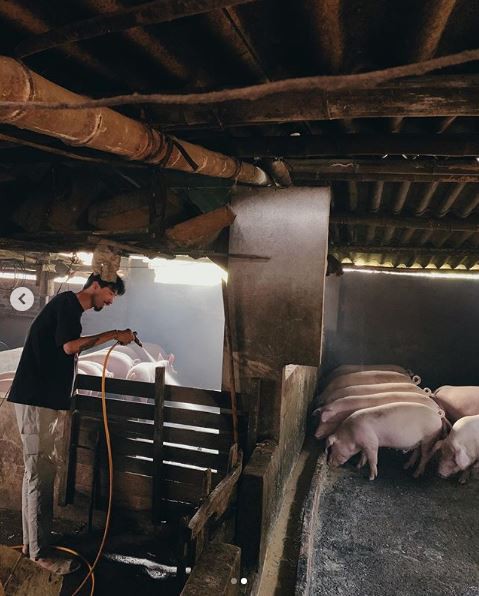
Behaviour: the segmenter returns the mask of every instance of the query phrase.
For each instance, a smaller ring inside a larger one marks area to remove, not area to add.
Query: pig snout
[[[442,478],[446,479],[460,471],[459,466],[455,462],[451,454],[446,457],[441,457],[438,467],[438,475]]]
[[[326,443],[326,449],[329,450],[328,463],[331,467],[339,467],[345,463],[354,455],[360,451],[360,447],[354,444],[346,444],[340,439],[339,439],[334,435],[330,435]]]

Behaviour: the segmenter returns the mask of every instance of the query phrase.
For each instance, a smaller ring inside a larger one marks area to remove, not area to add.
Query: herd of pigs
[[[342,465],[356,454],[360,454],[357,469],[369,464],[369,478],[373,481],[377,476],[378,448],[383,447],[412,452],[404,468],[417,466],[413,475],[417,478],[423,473],[434,454],[438,454],[438,473],[443,479],[460,472],[459,482],[465,483],[473,468],[479,467],[479,386],[443,386],[434,391],[419,388],[421,379],[400,366],[392,365],[343,365],[332,371],[320,385],[320,392],[315,399],[315,408],[313,412],[316,439],[325,439],[328,464],[335,467]]]
[[[177,375],[173,366],[174,354],[167,354],[162,347],[156,344],[148,343],[141,348],[135,344],[124,346],[119,345],[112,351],[108,360],[106,376],[134,381],[155,382],[155,370],[157,366],[165,367],[165,382],[169,385],[179,385]],[[78,359],[77,366],[77,373],[96,376],[102,376],[104,360],[109,349],[102,349],[97,351],[81,354]],[[10,366],[11,370],[0,372],[0,395],[4,395],[8,392],[15,374],[16,366]],[[19,364],[14,360],[10,360],[16,364]],[[19,353],[17,360],[21,357]],[[5,353],[0,353],[1,357]]]

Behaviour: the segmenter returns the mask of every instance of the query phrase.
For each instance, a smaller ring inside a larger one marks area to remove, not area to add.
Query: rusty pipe
[[[27,68],[23,63],[8,57],[0,56],[0,100],[26,102],[23,107],[0,108],[0,122],[57,138],[70,145],[78,145],[118,155],[131,160],[142,161],[170,169],[229,179],[248,184],[264,186],[270,184],[269,176],[260,168],[254,165],[163,134],[144,123],[128,117],[109,108],[96,108],[77,110],[64,109],[56,111],[28,107],[28,101],[62,101],[78,103],[86,99],[46,79]]]

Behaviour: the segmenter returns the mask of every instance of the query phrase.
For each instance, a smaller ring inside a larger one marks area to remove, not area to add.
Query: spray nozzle
[[[143,347],[142,343],[139,339],[136,331],[133,332],[133,333],[135,337],[134,341],[139,347]]]

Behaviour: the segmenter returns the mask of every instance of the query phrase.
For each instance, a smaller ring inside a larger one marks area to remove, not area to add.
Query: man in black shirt
[[[114,339],[125,346],[136,338],[130,329],[109,331],[91,336],[81,337],[81,317],[84,311],[92,308],[98,312],[106,305],[110,305],[117,295],[123,295],[125,291],[124,284],[119,276],[115,282],[105,282],[97,275],[91,274],[81,292],[65,292],[56,296],[46,305],[33,322],[29,332],[8,398],[15,406],[17,420],[22,440],[25,469],[22,494],[23,552],[43,567],[60,574],[70,573],[75,570],[74,562],[57,555],[48,547],[53,516],[53,489],[55,473],[55,432],[59,410],[68,410],[73,387],[76,360],[80,352]]]

